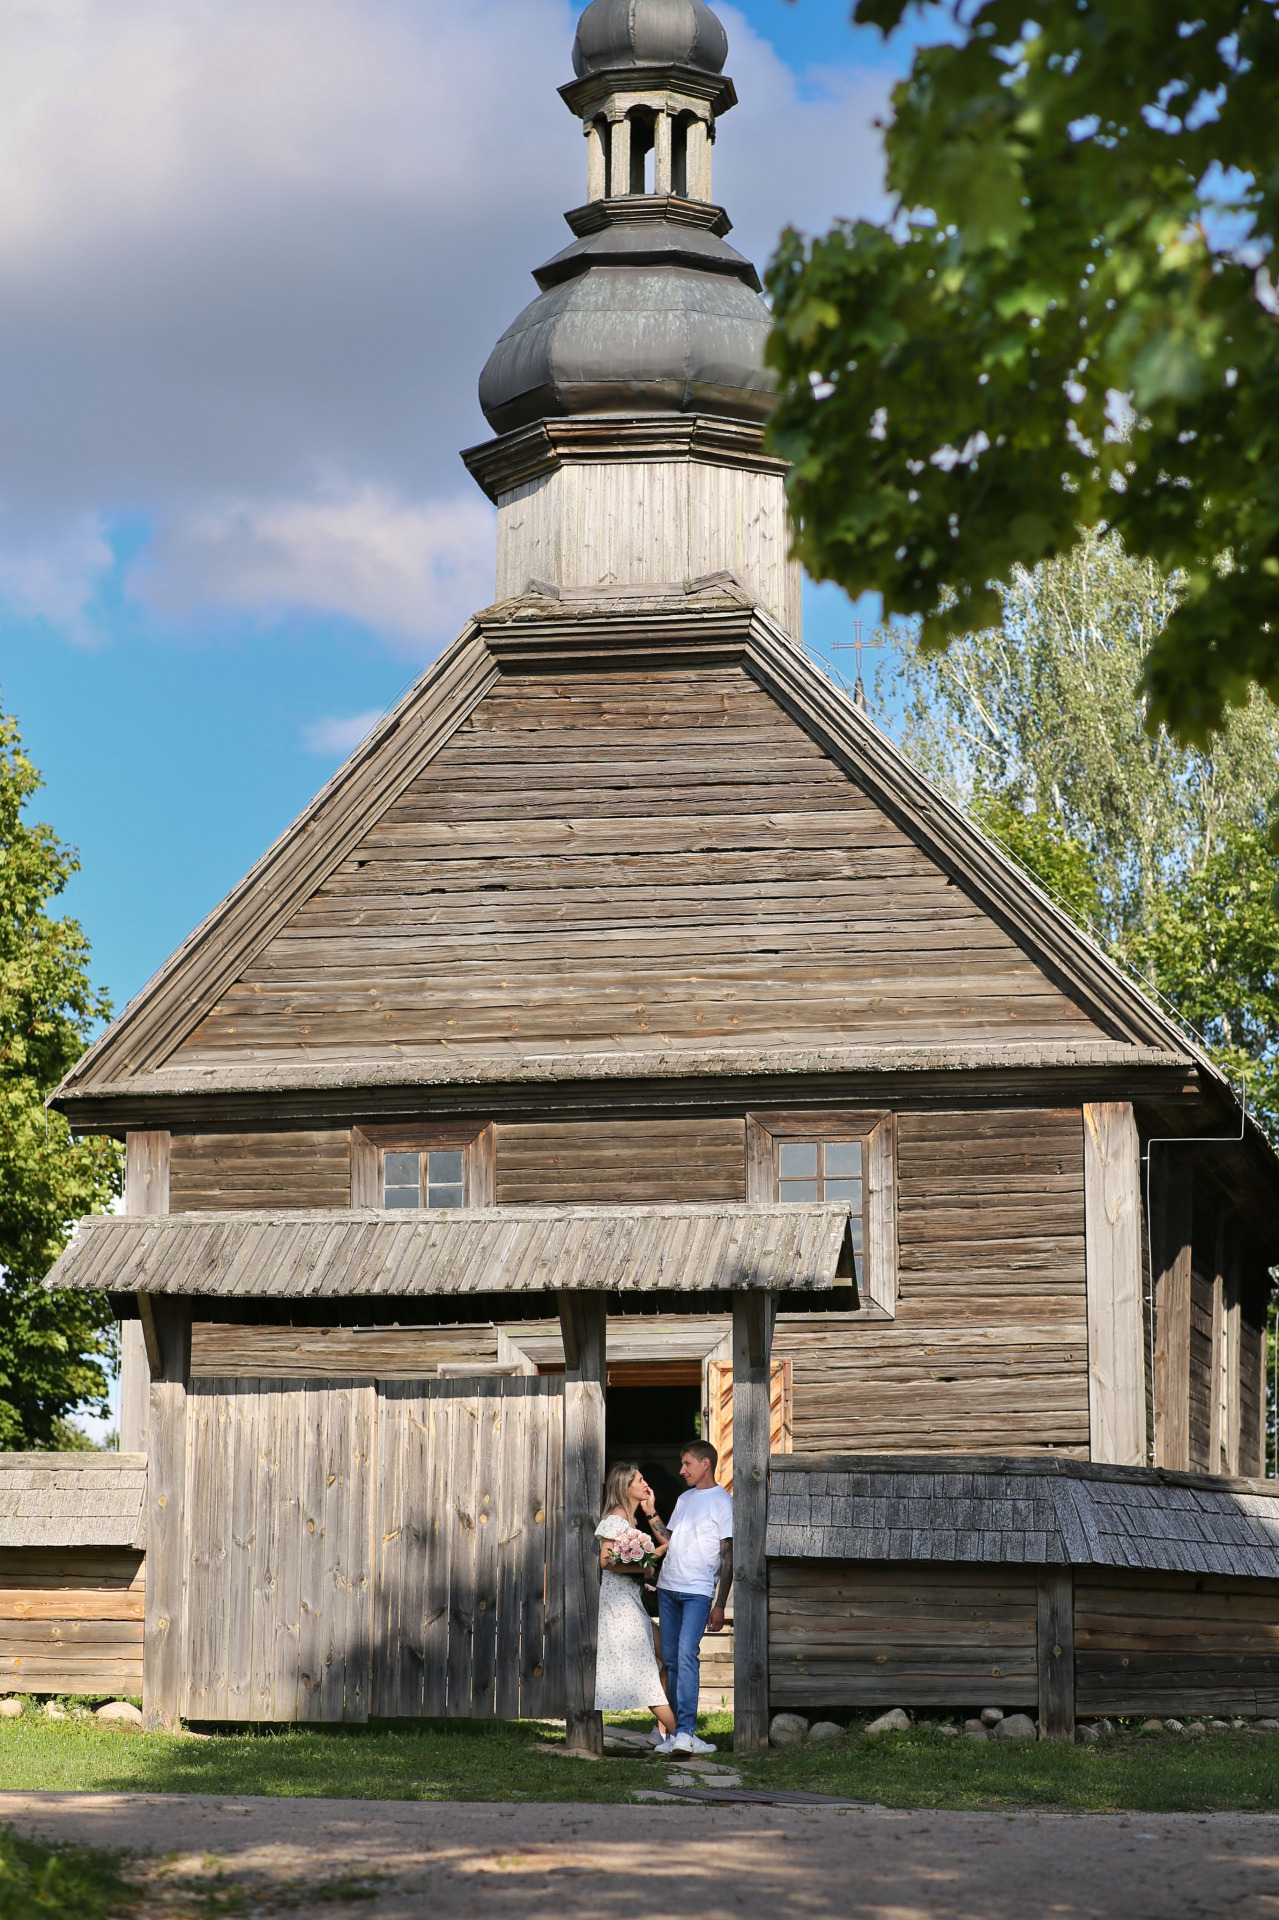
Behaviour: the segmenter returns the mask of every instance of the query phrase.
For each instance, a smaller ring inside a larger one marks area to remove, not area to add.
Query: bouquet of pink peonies
[[[629,1528],[610,1542],[609,1565],[620,1572],[643,1574],[655,1570],[660,1563],[651,1537],[635,1528]]]

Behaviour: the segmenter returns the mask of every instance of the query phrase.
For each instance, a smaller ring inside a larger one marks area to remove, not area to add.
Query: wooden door
[[[706,1362],[705,1398],[708,1418],[706,1425],[708,1439],[718,1450],[717,1480],[731,1493],[733,1482],[733,1370],[730,1362],[712,1359]],[[792,1384],[792,1361],[772,1361],[770,1376],[770,1453],[791,1453],[793,1447]]]
[[[563,1587],[563,1380],[509,1377],[381,1384],[378,1400],[373,1712],[379,1716],[544,1717],[564,1714]]]
[[[198,1719],[290,1722],[366,1720],[369,1714],[372,1578],[373,1455],[376,1395],[372,1382],[208,1379],[194,1380],[188,1403],[186,1496],[187,1578],[187,1717]]]

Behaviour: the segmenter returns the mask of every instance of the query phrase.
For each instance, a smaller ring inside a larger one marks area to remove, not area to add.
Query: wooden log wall
[[[7,1549],[0,1552],[0,1692],[33,1695],[71,1694],[137,1698],[142,1696],[145,1599],[144,1559],[140,1553],[111,1549]]]
[[[998,1706],[1035,1711],[1039,1695],[1037,1659],[1038,1594],[1035,1569],[773,1561],[770,1565],[769,1622],[770,1699],[773,1709]]]
[[[832,1040],[945,1041],[1011,1032],[1021,1041],[1096,1034],[1088,1018],[821,750],[741,668],[728,666],[505,675],[347,860],[254,960],[174,1056],[188,1066],[263,1056],[385,1058],[388,1048],[436,1048],[442,1043],[505,1053],[512,1046],[623,1048]]]
[[[275,1378],[328,1380],[333,1378],[424,1379],[442,1368],[473,1367],[477,1373],[493,1371],[499,1364],[499,1335],[492,1324],[414,1328],[287,1327],[209,1323],[197,1323],[192,1327],[192,1377],[235,1379]]]
[[[1076,1702],[1080,1716],[1235,1714],[1266,1717],[1279,1713],[1279,1581],[1227,1581],[1218,1577],[1079,1569],[1075,1576]]]
[[[345,1209],[351,1205],[350,1134],[346,1130],[224,1134],[173,1134],[170,1147],[170,1212],[182,1212],[266,1209]]]
[[[500,1125],[496,1128],[496,1191],[498,1205],[545,1204],[626,1204],[745,1200],[745,1119],[690,1120],[671,1118],[654,1121],[602,1120],[583,1123]]]
[[[794,1445],[797,1452],[987,1451],[1009,1453],[1054,1450],[1087,1459],[1089,1439],[1082,1123],[1079,1109],[901,1114],[898,1123],[900,1294],[893,1324],[874,1324],[828,1315],[779,1317],[773,1355],[793,1361]]]

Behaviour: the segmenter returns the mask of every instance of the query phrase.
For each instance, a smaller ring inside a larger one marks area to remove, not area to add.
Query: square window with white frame
[[[863,1139],[802,1139],[775,1137],[774,1142],[777,1201],[782,1203],[840,1201],[849,1205],[857,1283],[862,1286],[867,1204],[867,1142]]]

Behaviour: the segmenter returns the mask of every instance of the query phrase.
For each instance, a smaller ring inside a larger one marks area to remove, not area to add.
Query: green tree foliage
[[[1177,592],[1150,561],[1131,558],[1114,535],[1092,533],[1069,556],[1013,571],[999,627],[957,638],[939,659],[917,648],[907,653],[898,675],[906,750],[969,808],[987,829],[1122,961],[1148,981],[1200,1033],[1235,1083],[1246,1075],[1250,1105],[1279,1137],[1279,918],[1271,897],[1279,866],[1268,846],[1269,804],[1279,753],[1279,712],[1260,694],[1235,711],[1205,749],[1179,747],[1132,691],[1166,623],[1175,615]]]
[[[46,1111],[44,1099],[79,1056],[97,1024],[109,1015],[109,1002],[90,985],[88,943],[76,920],[50,917],[49,908],[79,865],[72,850],[60,844],[51,827],[26,821],[26,805],[42,782],[24,752],[15,720],[0,713],[0,1270],[0,1449],[76,1445],[67,1417],[79,1405],[104,1414],[115,1337],[105,1299],[89,1296],[51,1296],[39,1284],[63,1247],[73,1220],[104,1207],[120,1188],[120,1150],[108,1140],[71,1141],[65,1120]]]
[[[1279,227],[1279,5],[1264,0],[935,0],[924,8],[948,43],[922,46],[896,95],[886,143],[893,216],[885,226],[848,221],[812,243],[787,232],[768,275],[776,322],[768,353],[783,383],[771,444],[794,465],[790,487],[799,554],[815,577],[882,593],[887,615],[917,615],[930,650],[995,621],[1019,568],[1070,551],[1080,526],[1115,525],[1129,550],[1182,582],[1176,606],[1143,659],[1147,718],[1206,749],[1228,706],[1246,707],[1254,683],[1279,697],[1279,309],[1264,258]],[[903,20],[909,0],[857,0],[855,19],[890,32]]]

